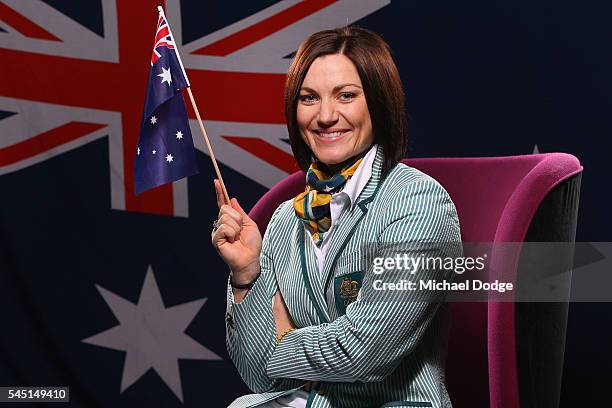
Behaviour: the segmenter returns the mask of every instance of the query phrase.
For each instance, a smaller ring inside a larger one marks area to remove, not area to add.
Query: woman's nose
[[[320,109],[318,117],[319,124],[326,125],[333,124],[338,121],[338,114],[336,110],[333,102],[323,100],[320,105]]]

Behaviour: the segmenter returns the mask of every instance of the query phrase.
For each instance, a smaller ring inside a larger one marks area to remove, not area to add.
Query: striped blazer
[[[370,255],[394,256],[384,253],[389,243],[404,245],[410,256],[418,256],[413,243],[428,243],[426,256],[461,256],[459,223],[455,207],[448,194],[438,182],[424,173],[400,163],[393,168],[381,183],[382,149],[378,150],[373,164],[372,176],[353,205],[345,211],[334,231],[321,275],[307,232],[294,213],[291,200],[282,203],[274,213],[264,235],[260,259],[261,275],[242,302],[234,304],[231,287],[227,287],[226,341],[229,354],[245,383],[255,393],[236,399],[229,407],[253,407],[282,395],[289,394],[309,381],[316,382],[309,394],[307,407],[317,408],[402,407],[451,407],[444,381],[444,368],[449,316],[442,291],[391,291],[375,290],[374,279],[396,279],[395,275],[375,274],[372,267]],[[288,333],[278,345],[272,309],[273,294],[280,290],[297,329]],[[452,279],[452,271],[417,269],[410,275],[411,279]]]

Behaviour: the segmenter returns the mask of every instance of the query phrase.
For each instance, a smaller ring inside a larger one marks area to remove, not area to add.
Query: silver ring
[[[218,229],[219,225],[218,223],[218,219],[217,219],[213,221],[212,226],[213,229],[211,230],[214,232]]]

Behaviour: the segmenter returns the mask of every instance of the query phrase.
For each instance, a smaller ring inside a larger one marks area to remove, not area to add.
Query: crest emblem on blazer
[[[361,286],[361,272],[355,272],[347,274],[334,278],[334,290],[336,302],[336,305],[340,314],[345,314],[348,305],[356,300]]]

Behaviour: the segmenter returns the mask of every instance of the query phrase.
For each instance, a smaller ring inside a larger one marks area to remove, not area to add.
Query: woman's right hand
[[[214,183],[219,212],[217,222],[217,229],[211,233],[211,241],[216,250],[232,271],[232,281],[236,284],[245,284],[253,281],[258,275],[260,271],[259,259],[262,243],[262,238],[257,225],[245,212],[239,204],[236,198],[232,198],[229,204],[225,203],[224,195],[219,181],[215,178]]]

